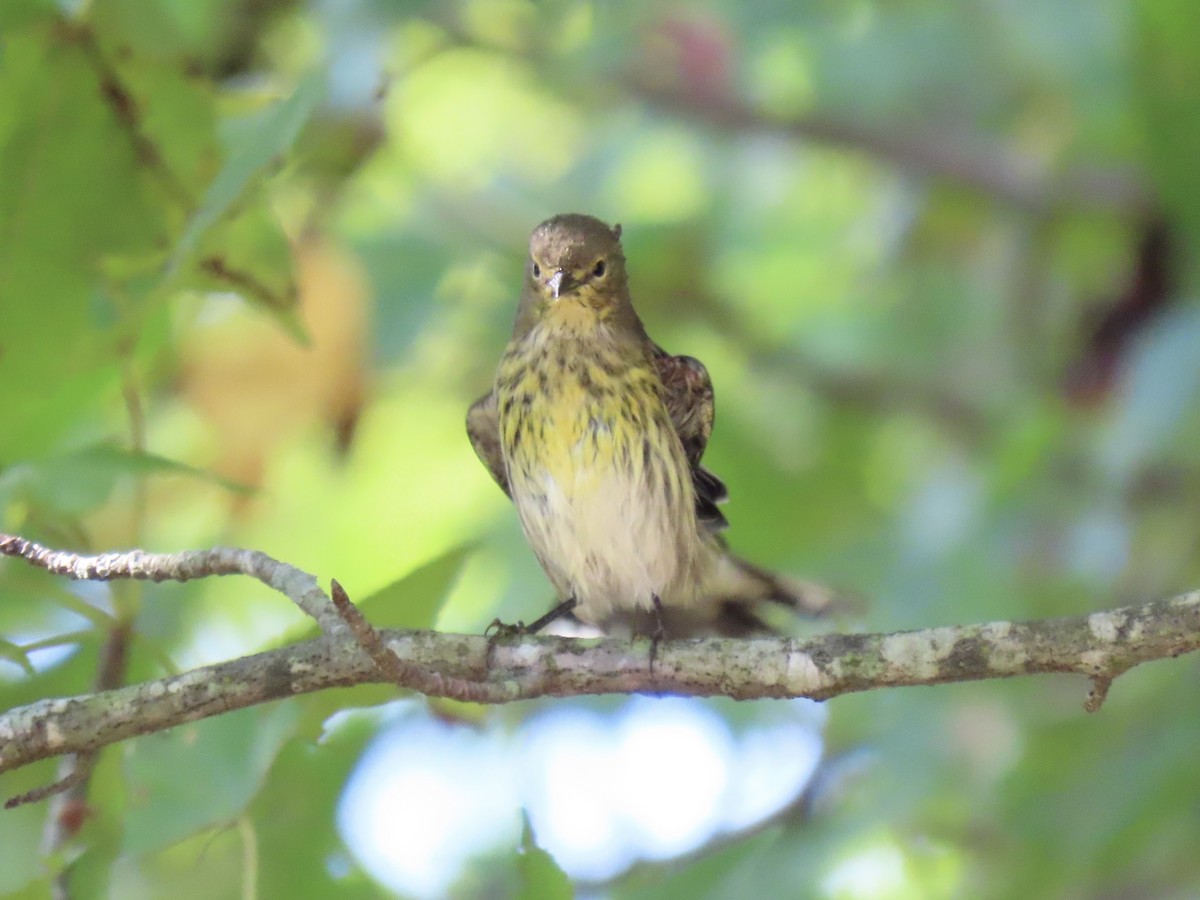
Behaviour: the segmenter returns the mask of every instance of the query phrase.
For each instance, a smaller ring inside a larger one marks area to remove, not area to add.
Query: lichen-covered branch
[[[830,634],[807,639],[707,639],[663,642],[651,675],[648,640],[513,637],[497,638],[428,632],[380,631],[385,644],[404,664],[385,674],[354,637],[344,632],[153,681],[94,694],[43,700],[0,714],[0,773],[55,755],[97,749],[125,739],[239,708],[322,689],[393,680],[431,695],[492,704],[547,696],[639,692],[662,692],[698,696],[722,695],[740,699],[799,697],[826,699],[845,693],[890,687],[935,684],[1046,673],[1076,673],[1092,678],[1101,693],[1113,679],[1137,664],[1200,650],[1200,592],[1091,615],[1021,623],[998,622],[887,634]]]
[[[255,578],[288,597],[304,612],[313,618],[326,634],[345,633],[346,627],[331,600],[319,586],[314,576],[258,551],[224,547],[167,554],[149,553],[138,549],[90,556],[50,549],[21,537],[0,533],[0,555],[20,557],[39,568],[77,580],[105,581],[119,579],[183,582],[209,576],[242,574]]]

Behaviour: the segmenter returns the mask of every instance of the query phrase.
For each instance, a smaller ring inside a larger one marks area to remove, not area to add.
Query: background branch
[[[920,131],[905,123],[868,124],[817,112],[791,117],[770,116],[731,97],[654,84],[645,78],[631,77],[625,81],[632,94],[668,113],[722,129],[770,133],[862,152],[916,176],[939,178],[960,184],[1037,215],[1068,209],[1086,209],[1132,217],[1144,216],[1154,203],[1146,179],[1134,170],[1073,164],[1058,169],[1029,156],[996,145],[995,137],[938,131],[927,127]]]
[[[1094,680],[1087,708],[1097,709],[1111,680],[1138,664],[1200,650],[1200,595],[1199,591],[1169,599],[1088,615],[1022,623],[998,622],[886,634],[830,634],[802,640],[777,638],[750,640],[710,639],[668,642],[660,646],[653,674],[648,667],[649,641],[531,637],[498,639],[423,631],[384,631],[377,634],[403,665],[382,667],[345,626],[320,638],[137,685],[68,698],[44,699],[0,714],[0,773],[57,755],[93,751],[116,742],[231,710],[328,688],[390,681],[429,695],[486,703],[501,703],[547,696],[647,692],[746,699],[800,697],[826,699],[846,693],[889,687],[936,684],[1054,672],[1078,673]],[[93,560],[44,551],[59,561],[52,571],[76,572],[96,567]],[[14,546],[7,537],[0,546]]]

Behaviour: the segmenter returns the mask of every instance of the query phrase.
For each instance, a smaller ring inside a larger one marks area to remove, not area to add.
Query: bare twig
[[[1113,681],[1113,676],[1105,675],[1098,675],[1091,678],[1091,687],[1085,701],[1085,711],[1094,713],[1100,709],[1107,697]]]
[[[78,833],[90,811],[88,805],[88,790],[90,777],[98,761],[98,752],[94,750],[66,756],[59,765],[57,778],[54,782],[6,802],[4,807],[46,798],[53,798],[43,831],[43,851],[48,854],[55,852]],[[124,685],[132,627],[129,622],[119,620],[110,626],[100,657],[100,665],[95,682],[95,690],[101,693]],[[59,873],[52,890],[54,897],[68,897],[69,865]]]
[[[345,590],[336,579],[332,579],[330,596],[339,614],[360,646],[368,655],[384,677],[402,686],[408,673],[398,657],[387,649],[378,633],[351,601]]]
[[[327,595],[320,588],[315,577],[258,551],[221,547],[205,550],[163,554],[134,550],[89,556],[50,549],[23,538],[0,533],[0,555],[22,557],[39,568],[74,579],[103,581],[121,579],[182,582],[209,576],[243,574],[257,579],[288,597],[304,612],[314,619],[325,633],[344,633],[346,627]]]
[[[4,809],[10,809],[23,805],[40,801],[67,791],[79,784],[85,782],[91,771],[75,767],[66,776],[46,785],[41,785],[19,795],[7,799],[4,803]]]
[[[331,595],[333,603],[356,641],[369,657],[384,678],[403,688],[415,690],[428,695],[441,696],[454,696],[460,699],[487,702],[484,696],[476,696],[476,686],[468,681],[449,678],[441,673],[408,664],[395,652],[387,647],[380,634],[351,602],[347,593],[336,580],[331,580]]]

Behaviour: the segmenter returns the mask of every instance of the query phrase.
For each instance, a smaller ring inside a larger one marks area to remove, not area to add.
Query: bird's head
[[[561,214],[546,220],[532,232],[525,273],[526,281],[518,322],[530,325],[547,317],[555,319],[603,321],[631,313],[624,257],[620,241],[620,226],[612,227],[593,217],[580,214]]]

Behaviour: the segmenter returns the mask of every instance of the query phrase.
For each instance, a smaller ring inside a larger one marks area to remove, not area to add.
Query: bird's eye
[[[535,278],[540,277],[541,273],[541,269],[537,262],[534,262],[532,268],[532,273]]]
[[[606,270],[606,265],[605,260],[601,259],[595,263],[592,273],[594,277],[599,278],[605,274]]]

